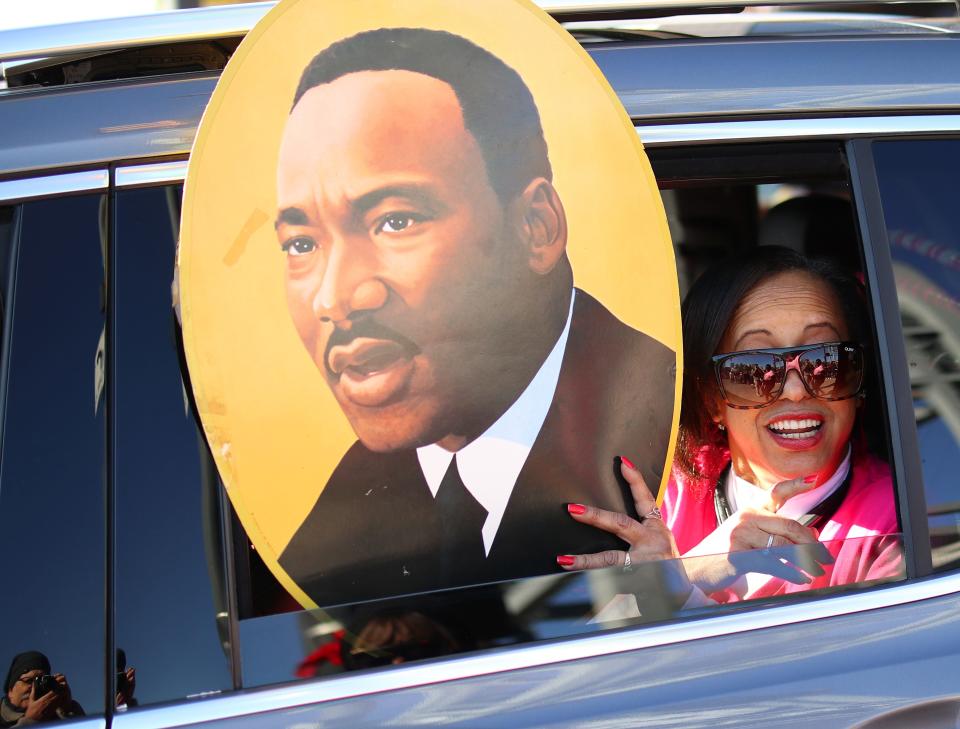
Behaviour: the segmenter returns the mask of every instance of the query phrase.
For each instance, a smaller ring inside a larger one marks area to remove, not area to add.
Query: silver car
[[[379,653],[350,657],[346,635],[363,608],[303,611],[267,570],[232,510],[194,416],[171,292],[185,166],[201,116],[224,66],[245,33],[273,4],[226,6],[0,32],[0,291],[3,339],[0,366],[0,545],[7,588],[0,631],[7,659],[37,650],[49,659],[40,673],[62,674],[82,714],[64,709],[57,717],[78,726],[146,729],[154,727],[497,726],[708,727],[957,726],[960,721],[960,411],[960,25],[954,3],[845,3],[842,8],[817,0],[789,9],[741,0],[541,2],[583,44],[621,98],[649,154],[668,213],[682,292],[713,260],[768,241],[777,215],[800,251],[834,253],[859,271],[870,295],[878,428],[895,477],[906,577],[899,580],[686,610],[658,597],[663,565],[556,575],[422,596],[423,604],[447,616],[458,640],[441,648],[387,646]],[[9,700],[23,675],[12,670],[5,688]],[[616,600],[641,595],[623,611]]]

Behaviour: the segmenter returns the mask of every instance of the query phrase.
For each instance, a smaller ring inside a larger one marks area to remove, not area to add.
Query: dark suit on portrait
[[[629,491],[618,472],[617,454],[627,455],[640,469],[651,490],[659,485],[668,446],[674,394],[675,353],[659,342],[623,324],[593,298],[578,289],[556,390],[542,427],[521,470],[487,558],[458,555],[456,546],[442,542],[443,524],[414,449],[374,454],[357,441],[345,454],[313,508],[279,558],[282,567],[320,607],[436,589],[527,577],[557,572],[556,556],[624,548],[620,539],[572,520],[564,505],[575,501],[635,515]]]

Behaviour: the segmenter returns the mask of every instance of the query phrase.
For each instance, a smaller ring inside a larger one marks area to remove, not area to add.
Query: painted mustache
[[[335,380],[348,368],[360,374],[369,374],[385,367],[399,359],[409,359],[419,353],[420,349],[409,339],[371,318],[363,318],[352,322],[350,329],[335,328],[327,343],[324,354],[324,362],[328,375]]]

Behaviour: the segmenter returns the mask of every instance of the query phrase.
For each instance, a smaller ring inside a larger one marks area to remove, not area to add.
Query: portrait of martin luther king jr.
[[[393,27],[358,33],[322,50],[304,69],[282,137],[277,169],[277,240],[286,259],[285,292],[294,326],[357,436],[279,559],[282,567],[320,607],[556,572],[556,556],[623,547],[617,539],[570,519],[564,504],[574,501],[632,513],[632,502],[615,469],[621,453],[636,463],[652,490],[660,483],[671,429],[676,361],[674,351],[620,321],[587,292],[576,289],[567,252],[567,219],[553,177],[539,112],[531,92],[516,71],[471,41],[445,31]],[[617,242],[619,246],[644,245],[643,239]]]

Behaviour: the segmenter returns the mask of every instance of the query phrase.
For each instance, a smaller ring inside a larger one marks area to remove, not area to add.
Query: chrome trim
[[[726,142],[761,141],[773,139],[805,139],[820,137],[836,137],[847,139],[852,137],[903,134],[925,134],[941,132],[960,132],[960,115],[923,116],[845,117],[830,119],[785,119],[720,122],[700,122],[685,124],[653,124],[635,127],[646,147],[712,142]],[[166,184],[183,181],[187,173],[186,159],[174,162],[157,162],[117,168],[115,185],[119,187]]]
[[[700,143],[822,138],[849,138],[861,136],[871,136],[960,132],[960,115],[924,115],[916,116],[855,117],[707,122],[636,126],[636,130],[646,147]],[[52,195],[104,189],[109,185],[106,169],[4,181],[0,182],[0,202],[23,200]],[[187,161],[180,160],[116,167],[115,185],[119,188],[177,183],[185,180]]]
[[[692,143],[802,139],[834,137],[843,139],[862,136],[935,133],[960,131],[960,115],[918,115],[914,116],[887,116],[761,120],[722,122],[701,122],[681,124],[643,125],[635,127],[646,147]]]
[[[77,54],[84,54],[165,43],[242,36],[254,26],[276,2],[269,1],[239,5],[230,5],[161,12],[145,15],[94,20],[0,31],[0,62]],[[562,20],[582,20],[601,19],[609,15],[622,17],[634,12],[646,17],[652,11],[694,10],[704,8],[758,6],[787,6],[796,5],[829,7],[835,5],[876,4],[876,0],[599,0],[592,2],[581,0],[534,0],[542,9]],[[954,0],[924,0],[930,2],[953,4]]]
[[[716,0],[638,0],[605,0],[601,2],[586,2],[582,0],[534,0],[535,3],[552,15],[578,14],[603,16],[603,14],[628,13],[635,11],[646,13],[651,11],[680,9],[689,10],[720,8],[741,8],[745,6],[786,7],[799,5],[827,7],[839,5],[878,5],[872,0],[854,0],[848,3],[843,0],[813,0],[809,2],[802,0]],[[954,4],[954,0],[926,0],[940,4]],[[900,0],[880,0],[880,4],[894,4]]]
[[[417,665],[402,666],[366,673],[264,689],[250,690],[200,701],[143,709],[113,717],[113,729],[156,729],[225,719],[407,688],[636,650],[846,615],[952,595],[960,592],[960,573],[862,592],[826,597],[795,604],[758,609],[749,612],[711,616],[676,624],[641,627],[549,643],[494,650],[486,653]]]
[[[0,202],[9,203],[50,196],[108,189],[109,179],[107,170],[95,170],[4,181],[0,181]]]
[[[78,729],[106,729],[106,718],[98,717],[93,718],[76,719],[70,720],[69,726]]]
[[[15,29],[0,31],[0,61],[100,52],[149,45],[245,35],[266,13],[275,3],[270,1],[240,5],[168,11],[129,17],[111,18]]]
[[[148,185],[168,184],[174,182],[181,182],[185,179],[187,168],[187,160],[136,165],[116,168],[115,173],[115,184],[117,188]]]

